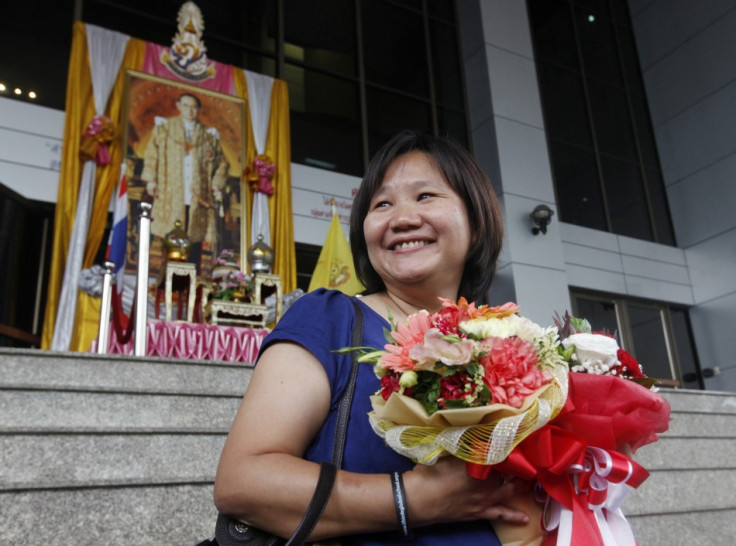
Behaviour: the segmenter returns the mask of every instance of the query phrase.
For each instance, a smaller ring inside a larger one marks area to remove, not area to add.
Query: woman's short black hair
[[[471,154],[460,145],[449,138],[432,136],[410,131],[402,131],[385,144],[372,158],[353,202],[350,226],[350,241],[356,273],[366,287],[366,293],[375,293],[385,289],[385,284],[372,265],[369,260],[363,225],[369,210],[371,200],[380,187],[390,164],[400,156],[415,151],[423,152],[432,160],[450,186],[465,204],[473,237],[460,284],[458,297],[462,296],[473,302],[484,296],[492,281],[496,264],[502,245],[504,229],[501,208],[490,181]]]

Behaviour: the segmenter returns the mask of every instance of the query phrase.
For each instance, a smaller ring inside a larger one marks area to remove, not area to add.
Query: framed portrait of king
[[[245,241],[246,218],[245,197],[242,174],[245,163],[246,105],[243,99],[139,72],[130,70],[126,74],[124,138],[125,150],[125,172],[129,203],[128,240],[126,256],[126,273],[135,274],[138,262],[138,203],[144,200],[152,203],[149,277],[156,277],[164,266],[166,257],[164,239],[175,230],[183,229],[190,243],[188,261],[196,265],[198,277],[209,279],[213,260],[224,250],[232,250],[243,271],[246,263],[241,241]]]

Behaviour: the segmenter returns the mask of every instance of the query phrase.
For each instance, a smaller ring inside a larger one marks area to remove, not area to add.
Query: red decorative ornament
[[[107,117],[103,115],[96,115],[92,119],[83,134],[80,146],[80,155],[84,161],[94,160],[98,166],[104,166],[110,163],[109,145],[114,140],[116,132],[113,122]]]

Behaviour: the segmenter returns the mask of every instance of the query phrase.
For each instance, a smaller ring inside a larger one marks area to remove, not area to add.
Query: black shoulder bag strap
[[[347,429],[359,365],[357,352],[353,352],[351,369],[349,378],[339,404],[333,450],[331,463],[322,463],[319,477],[315,492],[308,508],[303,518],[292,537],[287,543],[287,546],[301,545],[311,533],[326,507],[336,476],[337,470],[342,464],[346,441]],[[351,342],[351,347],[358,347],[362,344],[363,330],[363,315],[359,305],[355,298],[351,298],[355,311]]]
[[[286,546],[301,546],[313,530],[325,508],[333,487],[338,469],[342,464],[346,440],[347,428],[359,366],[358,355],[354,351],[349,379],[339,403],[332,458],[331,463],[321,462],[320,472],[315,491],[304,516],[291,538],[286,542]],[[216,525],[216,541],[208,543],[224,546],[241,544],[255,546],[277,546],[285,543],[282,539],[219,513]],[[351,298],[355,311],[351,340],[353,348],[362,345],[363,329],[363,313],[357,301]]]

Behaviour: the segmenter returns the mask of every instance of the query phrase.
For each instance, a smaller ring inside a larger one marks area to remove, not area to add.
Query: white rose
[[[477,339],[486,339],[491,337],[506,338],[517,335],[519,328],[519,322],[520,318],[516,315],[511,315],[506,317],[489,319],[483,318],[479,318],[471,319],[460,324],[460,330],[467,334],[472,336]]]
[[[584,333],[580,333],[571,335],[562,341],[563,347],[567,349],[570,345],[575,345],[575,353],[574,357],[583,367],[595,369],[603,367],[606,372],[618,362],[617,355],[619,347],[615,339],[604,335]]]
[[[545,335],[545,329],[527,318],[514,315],[517,319],[517,331],[516,335],[520,338],[526,341],[533,342],[537,339]]]

